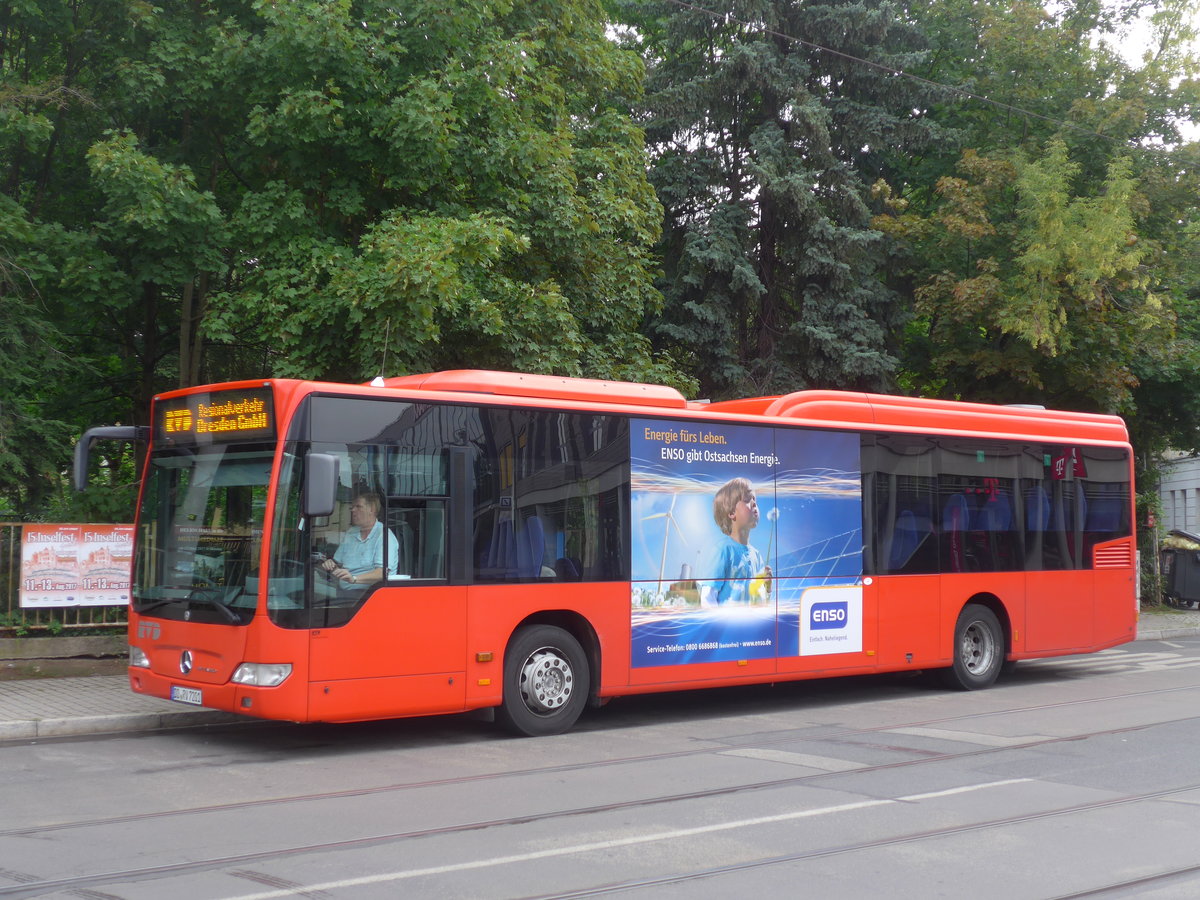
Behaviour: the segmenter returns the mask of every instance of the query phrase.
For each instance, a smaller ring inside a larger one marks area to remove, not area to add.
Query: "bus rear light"
[[[272,687],[280,685],[290,676],[292,669],[291,664],[265,664],[243,663],[236,668],[231,679],[234,683],[253,686]]]
[[[129,645],[129,656],[128,663],[130,667],[150,668],[150,662],[146,653],[140,648],[133,645]]]

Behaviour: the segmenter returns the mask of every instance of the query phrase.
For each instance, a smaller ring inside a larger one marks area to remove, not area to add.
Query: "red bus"
[[[986,688],[1009,661],[1095,651],[1134,639],[1137,612],[1132,457],[1123,421],[1112,416],[830,391],[705,403],[660,386],[481,371],[449,371],[356,385],[280,380],[230,383],[167,393],[155,398],[149,428],[92,428],[76,448],[76,480],[86,479],[88,447],[97,439],[150,440],[137,520],[128,677],[135,692],[269,719],[338,722],[495,709],[497,720],[521,734],[554,734],[571,727],[586,705],[629,694],[844,675],[934,669],[954,688]]]

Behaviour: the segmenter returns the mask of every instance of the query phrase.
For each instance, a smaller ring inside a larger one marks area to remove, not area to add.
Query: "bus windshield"
[[[149,461],[139,523],[140,530],[133,591],[136,612],[159,617],[217,624],[247,624],[253,616],[257,595],[257,568],[263,533],[273,452],[270,446],[220,445],[177,449],[155,454]]]

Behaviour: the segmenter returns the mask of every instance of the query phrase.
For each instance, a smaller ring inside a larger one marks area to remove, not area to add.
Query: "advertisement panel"
[[[632,606],[632,665],[636,667],[854,652],[862,647],[862,514],[859,439],[856,434],[661,420],[636,420],[631,430]]]
[[[31,524],[22,526],[22,549],[19,600],[21,608],[34,608],[125,605],[129,602],[132,564],[133,525],[83,525]]]

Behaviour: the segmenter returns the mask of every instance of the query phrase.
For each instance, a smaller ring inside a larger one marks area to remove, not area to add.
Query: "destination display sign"
[[[161,446],[220,443],[251,440],[273,440],[276,432],[271,388],[263,387],[197,394],[157,401],[154,415],[155,443]]]

